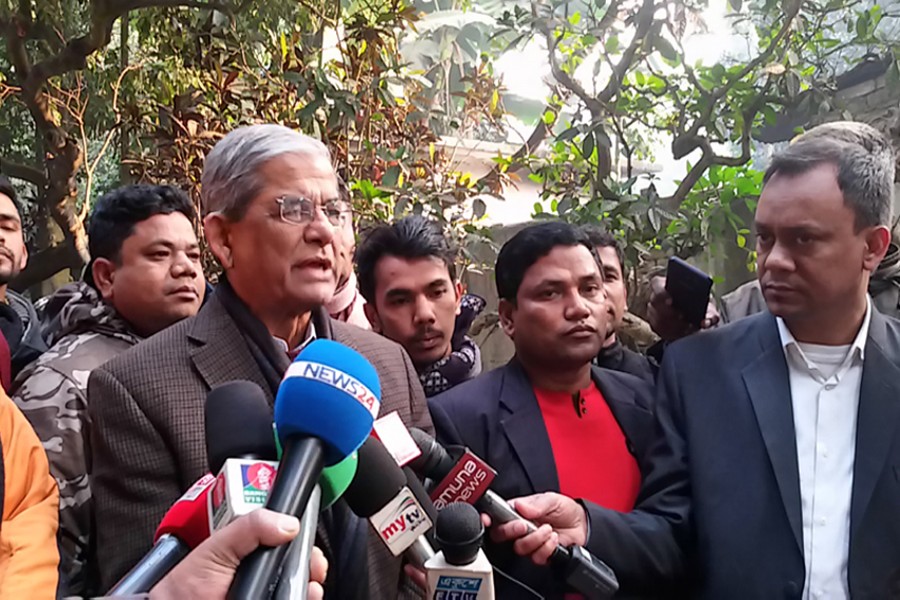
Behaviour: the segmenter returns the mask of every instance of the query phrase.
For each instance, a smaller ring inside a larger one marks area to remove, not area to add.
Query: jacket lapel
[[[884,469],[900,419],[900,370],[896,363],[900,355],[900,348],[888,337],[888,320],[873,308],[868,338],[866,344],[862,379],[860,388],[851,510],[851,538],[857,531],[871,499],[875,487]]]
[[[742,370],[742,377],[748,392],[776,479],[789,522],[799,549],[803,547],[799,472],[789,376],[786,360],[774,318],[769,314],[764,320],[760,317],[759,339],[763,353]]]
[[[232,319],[214,294],[197,315],[189,331],[188,336],[191,342],[190,357],[197,371],[209,388],[238,379],[252,381],[262,388],[270,402],[274,400],[267,382],[247,347],[247,343]]]
[[[648,444],[646,438],[652,434],[652,413],[636,403],[634,390],[612,377],[602,369],[597,367],[592,367],[592,378],[610,409],[625,437],[628,451],[635,456],[635,448],[646,448]]]
[[[517,360],[513,358],[505,367],[499,395],[500,404],[506,409],[506,414],[501,417],[501,425],[515,455],[527,476],[534,492],[549,490],[559,491],[559,484],[552,449],[540,409],[531,384]]]

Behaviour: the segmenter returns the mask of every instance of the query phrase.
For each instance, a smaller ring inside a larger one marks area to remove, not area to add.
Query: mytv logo
[[[353,376],[329,366],[308,361],[296,360],[290,366],[285,377],[300,377],[320,382],[342,391],[353,397],[370,412],[374,418],[378,415],[379,401],[373,392],[364,384]]]
[[[414,529],[427,518],[423,510],[418,504],[412,496],[404,500],[397,510],[394,516],[380,532],[383,539],[388,542],[392,541],[394,537],[407,531]]]

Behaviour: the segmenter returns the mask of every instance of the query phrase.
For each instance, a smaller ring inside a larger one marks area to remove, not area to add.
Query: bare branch
[[[39,169],[34,167],[18,163],[12,162],[0,156],[0,173],[10,177],[25,180],[40,188],[47,186],[47,181],[45,173]]]
[[[636,54],[643,45],[654,21],[655,4],[653,0],[644,0],[635,17],[636,29],[631,42],[624,52],[618,64],[613,68],[613,72],[607,85],[597,96],[597,100],[602,103],[608,103],[618,92],[627,73],[633,66]]]

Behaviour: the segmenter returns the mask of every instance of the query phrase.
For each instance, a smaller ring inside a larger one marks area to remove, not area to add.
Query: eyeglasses
[[[301,225],[310,223],[315,219],[316,211],[319,205],[305,197],[299,196],[283,196],[274,200],[279,206],[281,219],[288,223]],[[338,201],[330,201],[321,205],[321,209],[327,219],[332,226],[340,226],[344,225],[351,212],[344,202]]]

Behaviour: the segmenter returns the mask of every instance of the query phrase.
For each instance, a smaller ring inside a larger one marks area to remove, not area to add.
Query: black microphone
[[[240,380],[226,383],[214,387],[207,396],[205,407],[205,441],[210,472],[216,474],[220,472],[228,459],[248,459],[274,461],[278,459],[274,434],[272,412],[263,390],[253,382]]]
[[[430,502],[420,482],[416,482],[421,490],[420,495],[413,491],[408,484],[407,478],[394,459],[377,438],[369,437],[358,452],[359,462],[356,475],[343,497],[352,511],[361,518],[368,519],[382,541],[394,556],[404,555],[410,562],[421,568],[435,553],[424,534],[432,528],[433,522],[426,507]]]
[[[490,489],[486,489],[481,495],[477,493],[462,497],[457,487],[442,485],[451,474],[458,477],[457,461],[431,436],[418,428],[411,428],[410,432],[423,454],[410,462],[409,466],[418,473],[439,482],[438,486],[474,505],[478,510],[490,516],[493,522],[502,524],[520,519],[527,524],[529,533],[537,530],[537,526],[517,513],[508,502]],[[607,565],[580,546],[566,547],[559,544],[550,558],[551,569],[555,576],[590,600],[605,600],[612,597],[618,590],[619,586],[614,572]],[[489,467],[466,448],[458,448],[460,456],[474,464],[473,468],[466,471],[470,477]],[[479,480],[479,486],[468,486],[467,490],[480,492],[483,480]]]

